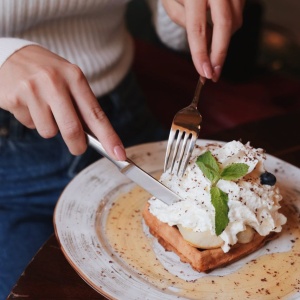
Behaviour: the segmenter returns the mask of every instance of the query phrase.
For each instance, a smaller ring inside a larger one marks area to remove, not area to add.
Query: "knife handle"
[[[86,132],[87,141],[89,146],[90,146],[99,153],[108,159],[119,168],[121,172],[124,172],[124,169],[128,168],[133,163],[128,159],[125,160],[127,161],[119,161],[115,160],[110,156],[108,154],[101,144],[96,138],[91,135],[87,133]]]

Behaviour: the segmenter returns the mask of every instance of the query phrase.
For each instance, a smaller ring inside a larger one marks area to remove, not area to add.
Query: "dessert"
[[[264,162],[266,157],[263,149],[255,149],[248,143],[244,145],[238,141],[233,141],[226,144],[212,143],[205,146],[196,146],[186,171],[183,177],[179,177],[167,171],[160,178],[161,182],[178,194],[183,199],[169,206],[154,197],[149,200],[143,212],[144,219],[150,231],[158,240],[166,250],[176,252],[182,261],[189,263],[196,271],[205,272],[230,263],[260,248],[268,241],[276,237],[286,222],[286,217],[279,212],[282,197],[276,182],[276,177],[265,170]]]

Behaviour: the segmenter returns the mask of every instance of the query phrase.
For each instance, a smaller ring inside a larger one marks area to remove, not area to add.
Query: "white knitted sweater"
[[[112,90],[123,78],[128,71],[132,62],[134,53],[132,40],[126,28],[124,17],[128,0],[0,0],[0,68],[13,53],[25,46],[37,43],[76,64],[80,67],[87,78],[95,95],[100,96]],[[170,20],[158,0],[148,0],[153,13],[153,18],[157,32],[163,42],[176,49],[183,49],[186,45],[186,38],[185,31]]]

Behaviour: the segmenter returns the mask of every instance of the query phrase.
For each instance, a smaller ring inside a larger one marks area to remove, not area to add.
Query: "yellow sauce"
[[[282,213],[287,216],[288,221],[284,228],[291,236],[293,246],[289,252],[266,255],[262,256],[257,259],[250,262],[234,273],[224,276],[214,276],[208,275],[193,281],[187,281],[177,277],[167,271],[159,261],[151,247],[151,242],[144,232],[142,224],[142,211],[150,195],[141,188],[137,187],[128,193],[120,196],[115,202],[108,216],[106,230],[107,236],[112,246],[118,255],[132,268],[138,273],[142,274],[149,283],[163,290],[172,290],[175,296],[187,297],[189,299],[269,299],[288,299],[288,296],[298,293],[300,297],[300,245],[299,213],[290,205],[285,205],[282,209]],[[183,273],[186,264],[181,263]]]

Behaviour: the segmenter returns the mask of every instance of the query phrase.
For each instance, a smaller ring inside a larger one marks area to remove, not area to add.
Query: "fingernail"
[[[213,74],[211,66],[209,63],[205,62],[205,64],[204,62],[202,66],[205,76],[207,77],[205,78],[211,79]]]
[[[212,79],[215,83],[216,82],[219,80],[221,73],[221,66],[215,66],[213,69],[214,73],[213,71],[213,75]]]
[[[122,145],[118,145],[114,147],[114,153],[118,160],[122,161],[126,160],[126,155],[124,147]]]

